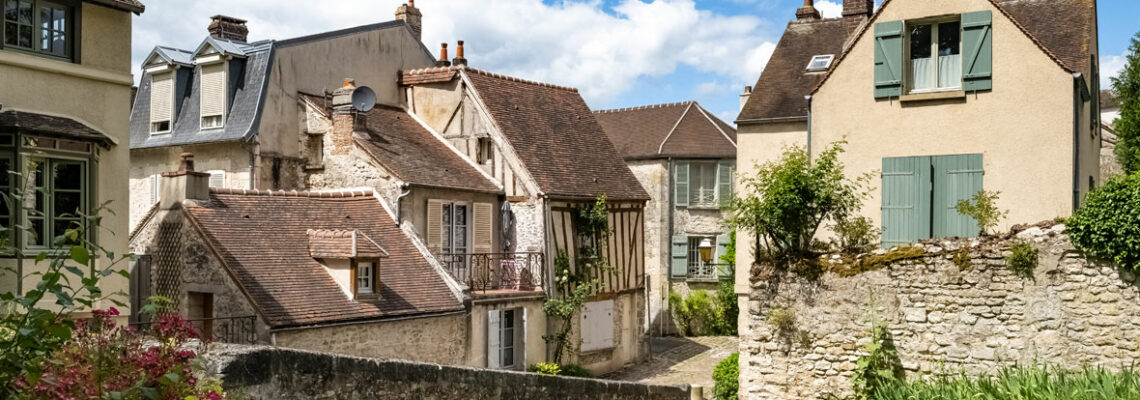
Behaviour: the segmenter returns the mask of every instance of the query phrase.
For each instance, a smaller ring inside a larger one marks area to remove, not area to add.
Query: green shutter
[[[727,247],[731,239],[728,234],[716,236],[716,248],[715,257],[712,263],[719,265],[725,262],[721,258],[727,254]],[[728,265],[722,265],[719,269],[719,275],[722,277],[728,277],[731,269]]]
[[[688,272],[688,236],[679,235],[672,238],[672,256],[671,271],[673,277],[686,277]]]
[[[963,90],[968,91],[992,90],[992,63],[993,59],[992,48],[993,31],[992,26],[992,12],[987,10],[962,14],[962,43],[963,65],[962,69],[963,75]]]
[[[959,214],[955,208],[958,201],[972,198],[977,192],[983,189],[983,161],[981,153],[964,155],[939,156],[932,159],[934,176],[933,219],[933,237],[975,237],[979,232],[978,224],[972,218]]]
[[[875,98],[897,97],[902,95],[902,78],[904,73],[903,62],[903,39],[904,25],[902,21],[892,21],[875,24],[874,80],[875,86],[874,94]]]
[[[882,179],[882,243],[884,247],[905,245],[930,236],[931,163],[930,157],[883,158]]]
[[[733,161],[723,161],[718,164],[717,171],[717,177],[718,181],[717,190],[717,195],[720,205],[724,206],[730,203],[733,195],[732,189],[735,164]]]
[[[674,202],[676,206],[689,206],[689,200],[690,188],[689,179],[689,168],[690,166],[688,162],[677,162],[675,166],[675,180],[674,184],[675,188],[675,193]]]

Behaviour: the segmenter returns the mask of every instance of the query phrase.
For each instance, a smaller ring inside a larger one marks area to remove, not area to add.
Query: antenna
[[[377,98],[375,92],[367,86],[360,86],[355,89],[352,94],[352,102],[354,110],[361,112],[368,112],[375,106]]]

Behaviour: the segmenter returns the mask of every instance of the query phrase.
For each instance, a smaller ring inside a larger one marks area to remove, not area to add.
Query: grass
[[[871,398],[882,400],[1098,400],[1117,399],[1121,400],[1140,399],[1140,375],[1133,368],[1126,368],[1117,373],[1100,367],[1087,367],[1080,370],[1071,371],[1043,368],[1006,368],[996,375],[973,378],[962,376],[943,377],[928,381],[895,382],[879,389]]]

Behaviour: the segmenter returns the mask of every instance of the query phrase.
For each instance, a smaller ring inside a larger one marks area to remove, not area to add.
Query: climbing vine
[[[573,216],[573,224],[578,241],[573,268],[569,254],[565,251],[560,251],[554,261],[555,286],[558,292],[544,303],[543,310],[548,317],[561,321],[560,327],[556,332],[543,336],[544,340],[554,345],[553,363],[560,364],[564,355],[567,351],[575,317],[590,297],[598,292],[599,282],[597,277],[610,268],[605,256],[605,249],[610,234],[609,219],[606,196],[602,195],[597,198],[595,202],[580,209]]]

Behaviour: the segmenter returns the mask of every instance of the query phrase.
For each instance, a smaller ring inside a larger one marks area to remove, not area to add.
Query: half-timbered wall
[[[610,235],[605,249],[605,254],[611,268],[595,276],[601,283],[600,294],[614,293],[643,288],[645,277],[645,259],[644,202],[610,202],[608,206]],[[573,222],[574,215],[583,207],[591,203],[579,202],[553,202],[551,208],[551,226],[553,243],[556,254],[565,251],[570,258],[571,269],[577,265],[576,253],[581,244]]]

